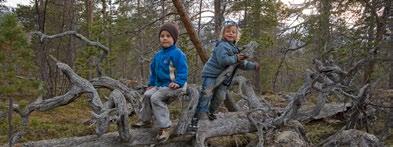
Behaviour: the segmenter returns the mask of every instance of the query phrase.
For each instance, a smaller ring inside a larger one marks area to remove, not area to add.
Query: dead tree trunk
[[[40,74],[40,78],[45,84],[45,89],[47,93],[44,94],[44,97],[49,97],[53,96],[53,89],[52,91],[53,86],[51,80],[50,81],[49,69],[50,65],[49,67],[48,53],[45,47],[45,45],[43,41],[34,43],[35,53],[35,54],[37,58],[37,63],[39,67]],[[35,6],[37,17],[37,21],[38,31],[45,33],[45,24],[46,8],[48,1],[46,0],[35,0]]]
[[[218,39],[220,36],[222,21],[223,23],[224,18],[223,14],[224,10],[222,9],[223,1],[221,0],[215,0],[214,3],[214,27],[215,33],[214,31],[216,39]]]
[[[199,40],[197,35],[194,29],[192,28],[194,28],[191,23],[191,21],[189,17],[186,13],[186,11],[181,1],[179,0],[172,0],[184,25],[191,40],[195,47],[200,58],[203,63],[206,63],[208,59],[208,56],[205,50],[203,49],[201,41]]]

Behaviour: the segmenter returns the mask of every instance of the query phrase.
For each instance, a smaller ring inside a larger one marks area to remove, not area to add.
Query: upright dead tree
[[[205,50],[203,49],[202,44],[198,37],[189,17],[185,10],[183,3],[179,0],[172,0],[183,23],[189,35],[191,40],[195,47],[200,58],[203,63],[206,63],[208,59],[208,56]]]

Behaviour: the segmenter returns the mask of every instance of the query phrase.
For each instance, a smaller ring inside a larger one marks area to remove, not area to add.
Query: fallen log
[[[329,137],[325,140],[321,142],[318,146],[328,147],[345,146],[352,146],[371,147],[382,147],[384,146],[382,142],[374,135],[361,131],[353,129],[349,129],[351,130],[346,130],[340,131],[337,133]]]

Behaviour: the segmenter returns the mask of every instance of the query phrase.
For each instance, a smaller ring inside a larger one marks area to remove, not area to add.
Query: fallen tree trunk
[[[128,129],[127,117],[132,111],[138,114],[142,106],[141,101],[142,97],[136,90],[130,89],[126,86],[118,81],[107,77],[102,77],[94,79],[90,82],[80,77],[69,67],[62,63],[58,62],[57,65],[70,80],[73,86],[65,95],[56,97],[50,99],[37,101],[28,105],[25,110],[15,109],[22,116],[27,116],[34,110],[44,111],[68,104],[73,101],[83,93],[87,94],[89,97],[97,127],[96,129],[97,137],[88,137],[83,139],[77,138],[75,142],[64,144],[64,146],[85,146],[106,145],[110,146],[115,145],[144,145],[153,144],[157,146],[182,146],[193,143],[193,146],[203,147],[208,138],[245,133],[257,132],[258,141],[254,144],[258,146],[269,145],[276,145],[309,146],[310,144],[306,136],[302,124],[295,120],[297,119],[304,121],[328,117],[340,112],[346,111],[351,106],[347,127],[354,127],[360,118],[360,114],[364,113],[364,105],[365,101],[368,97],[368,85],[365,85],[359,90],[357,96],[353,91],[349,92],[349,87],[338,82],[341,76],[347,76],[349,72],[343,72],[340,68],[333,66],[323,66],[328,68],[321,68],[323,64],[319,62],[316,62],[318,66],[315,70],[307,70],[303,85],[299,88],[295,94],[285,96],[289,103],[284,109],[280,108],[274,108],[263,98],[256,95],[252,86],[244,77],[236,76],[232,83],[239,85],[239,94],[247,103],[247,108],[237,112],[222,113],[217,115],[217,119],[212,121],[208,120],[201,120],[198,125],[198,129],[195,138],[191,135],[187,135],[187,128],[194,114],[199,96],[199,91],[195,87],[189,87],[185,96],[188,96],[189,102],[187,106],[183,111],[177,125],[173,128],[171,137],[167,142],[159,143],[154,139],[158,132],[157,128],[143,129]],[[343,105],[325,104],[325,99],[330,93],[339,94],[357,100],[351,105]],[[309,109],[301,109],[308,95],[314,91],[319,92],[319,101],[316,107]],[[111,120],[116,120],[118,126],[120,141],[114,138],[113,134],[100,138],[101,134],[107,131],[107,127]],[[101,87],[113,90],[106,103],[102,104],[95,87]],[[239,110],[235,101],[228,97],[228,106],[233,105],[233,111]],[[290,138],[299,140],[295,142],[289,142]],[[128,111],[128,106],[131,106],[131,111]],[[300,117],[297,116],[307,114]]]
[[[346,130],[340,131],[337,133],[331,136],[320,144],[318,146],[328,147],[345,146],[352,146],[371,147],[382,147],[384,146],[382,142],[375,136],[371,134],[361,131],[353,129],[349,129],[351,130]]]

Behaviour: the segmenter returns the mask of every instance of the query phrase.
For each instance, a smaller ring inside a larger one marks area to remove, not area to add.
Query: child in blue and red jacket
[[[166,102],[168,98],[175,97],[179,94],[179,90],[185,90],[187,83],[188,69],[186,56],[181,49],[176,46],[176,42],[179,34],[178,27],[176,24],[171,23],[167,23],[161,27],[159,32],[160,48],[158,52],[154,56],[150,65],[150,76],[147,90],[144,94],[143,106],[141,114],[141,121],[133,125],[135,127],[146,127],[151,126],[152,116],[154,116],[156,123],[160,129],[159,135],[156,137],[160,141],[164,141],[168,139],[169,135],[169,129],[171,126],[170,116],[168,108]]]

